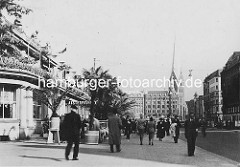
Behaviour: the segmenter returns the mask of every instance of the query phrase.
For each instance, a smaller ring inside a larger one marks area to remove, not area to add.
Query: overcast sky
[[[192,74],[194,79],[199,79],[203,80],[206,76],[219,68],[223,67],[228,59],[234,51],[238,51],[240,47],[240,0],[43,0],[39,1],[35,0],[24,0],[25,5],[33,9],[33,13],[23,19],[23,28],[30,34],[36,30],[39,30],[39,38],[42,43],[50,42],[51,46],[54,51],[59,51],[67,46],[67,52],[58,57],[56,61],[64,60],[74,68],[80,74],[83,68],[89,68],[93,66],[93,58],[97,58],[96,66],[103,66],[104,70],[109,70],[112,75],[128,79],[156,79],[165,77],[169,78],[171,71],[173,52],[174,39],[176,35],[175,68],[178,76],[181,68],[185,79],[188,79],[189,69],[193,69]],[[202,87],[198,89],[194,88],[185,89],[186,94],[185,97],[187,101],[191,98],[196,90],[199,95],[203,93]],[[157,90],[157,88],[150,88]]]

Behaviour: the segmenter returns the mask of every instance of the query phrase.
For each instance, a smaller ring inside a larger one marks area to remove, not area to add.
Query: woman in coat
[[[108,119],[109,136],[109,140],[110,150],[112,152],[114,152],[113,145],[116,145],[116,149],[118,153],[119,152],[121,151],[120,144],[121,146],[121,134],[122,122],[120,118],[116,115],[116,111],[115,113],[110,113]]]
[[[149,145],[153,145],[153,140],[155,132],[156,127],[155,124],[155,123],[152,117],[151,117],[148,123],[147,127],[148,127],[149,141]]]
[[[162,140],[165,136],[165,124],[163,118],[160,118],[157,126],[157,136],[159,139],[159,141],[163,141]]]

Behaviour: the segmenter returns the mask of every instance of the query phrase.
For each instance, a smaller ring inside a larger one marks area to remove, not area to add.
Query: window
[[[41,105],[35,104],[33,104],[33,118],[36,119],[41,119],[42,118],[41,113]]]
[[[218,78],[216,78],[216,82],[218,82]]]
[[[218,85],[216,85],[216,90],[218,90]]]
[[[1,86],[0,84],[0,118],[15,118],[16,101],[16,95],[15,91],[16,89],[10,85],[8,86],[3,85]]]

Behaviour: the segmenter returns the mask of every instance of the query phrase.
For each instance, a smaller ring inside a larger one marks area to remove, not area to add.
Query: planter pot
[[[85,135],[85,144],[98,144],[99,138],[99,131],[88,131]]]

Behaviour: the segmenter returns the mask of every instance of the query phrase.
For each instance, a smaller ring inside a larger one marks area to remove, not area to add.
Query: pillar
[[[30,135],[28,135],[27,120],[27,102],[26,97],[27,93],[25,89],[21,88],[20,89],[20,103],[19,104],[20,113],[19,111],[20,116],[19,114],[20,121],[19,136],[20,139],[24,139]]]
[[[27,119],[28,125],[26,126],[33,128],[34,124],[33,119],[33,91],[29,89],[26,91],[26,95],[27,109]]]

